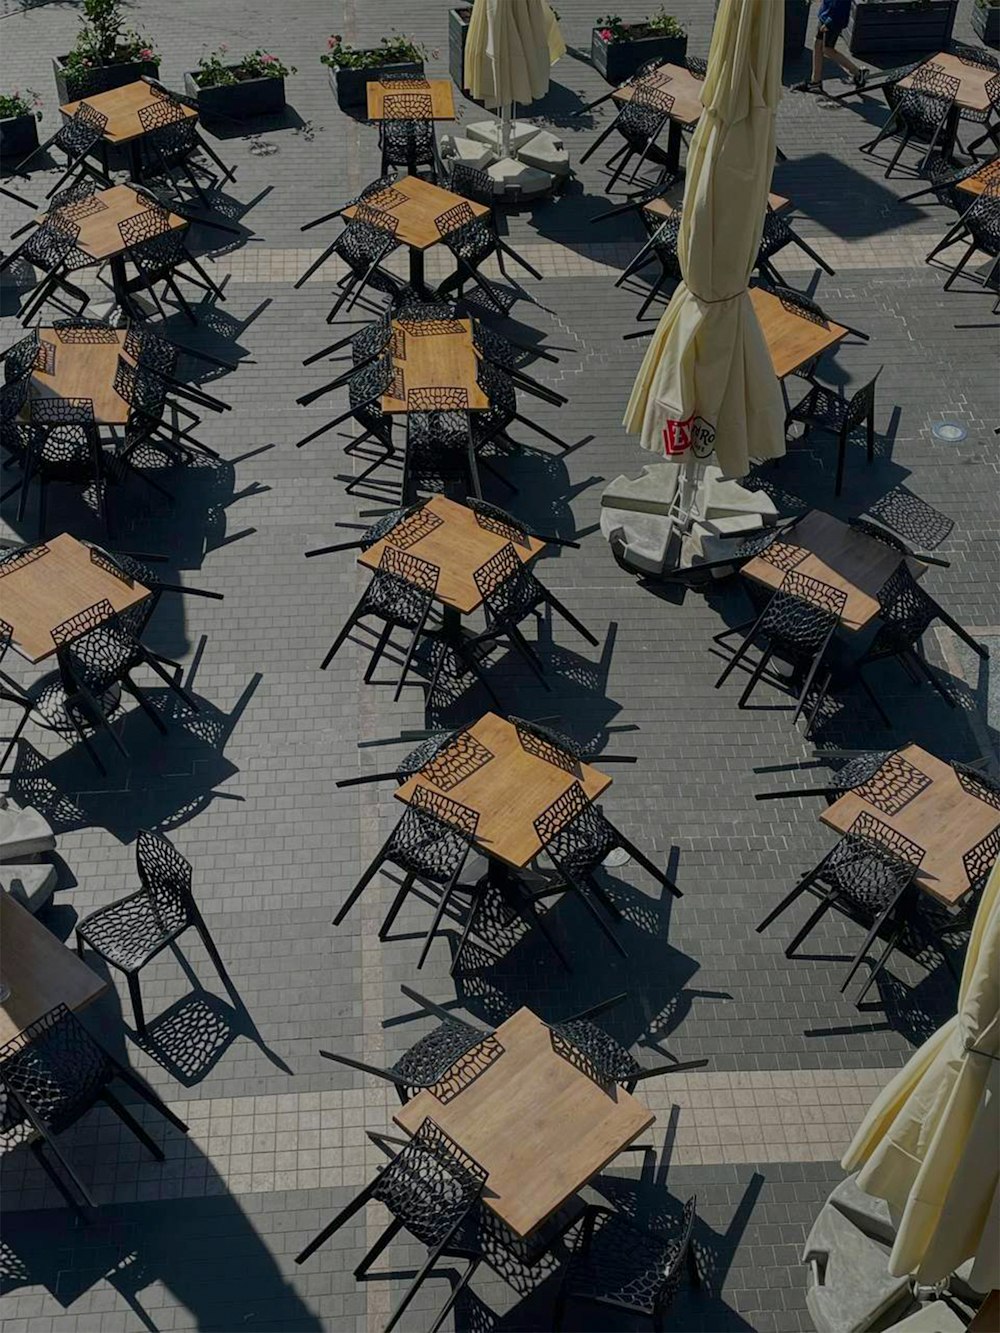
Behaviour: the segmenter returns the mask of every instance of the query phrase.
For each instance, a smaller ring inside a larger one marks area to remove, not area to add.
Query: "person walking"
[[[856,89],[863,88],[868,76],[868,70],[857,65],[845,55],[836,50],[836,44],[850,18],[852,0],[821,0],[818,13],[818,23],[813,50],[811,78],[793,86],[793,90],[807,92],[822,93],[823,64],[825,60],[830,60],[851,77]]]

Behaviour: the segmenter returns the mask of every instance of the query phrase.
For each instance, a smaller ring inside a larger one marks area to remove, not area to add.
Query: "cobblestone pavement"
[[[603,481],[648,461],[619,425],[642,345],[620,341],[639,308],[641,285],[612,286],[639,239],[633,221],[591,226],[606,200],[599,152],[560,200],[506,220],[512,241],[545,275],[514,308],[514,330],[559,350],[559,364],[537,361],[532,372],[570,397],[561,411],[533,400],[528,413],[581,448],[564,455],[522,427],[523,451],[507,465],[520,493],[508,503],[531,522],[583,543],[545,556],[539,574],[600,637],[593,652],[563,624],[538,631],[555,687],[543,695],[515,662],[495,666],[512,712],[560,717],[575,735],[639,757],[614,771],[606,809],[640,846],[674,867],[684,898],[665,903],[632,863],[613,873],[629,961],[600,946],[568,902],[552,909],[558,930],[575,945],[573,974],[561,973],[541,947],[523,940],[498,964],[449,977],[453,931],[437,939],[419,976],[413,934],[427,925],[417,904],[384,946],[374,933],[394,887],[381,879],[337,931],[330,918],[399,815],[386,785],[335,790],[338,778],[383,767],[401,751],[371,744],[426,725],[421,690],[361,684],[364,656],[352,645],[323,673],[317,666],[365,582],[349,555],[304,562],[306,548],[348,537],[366,503],[346,496],[340,475],[359,470],[334,432],[301,451],[292,442],[343,409],[339,395],[300,410],[293,400],[336,371],[300,363],[327,341],[332,268],[294,292],[291,283],[333,235],[298,229],[378,173],[374,130],[339,113],[318,58],[330,31],[367,45],[394,27],[428,43],[430,72],[446,71],[446,6],[389,0],[223,5],[139,0],[132,18],[157,41],[169,85],[222,41],[234,52],[261,46],[296,64],[286,117],[220,133],[215,147],[239,172],[225,204],[247,234],[218,250],[219,232],[195,229],[228,298],[194,330],[171,320],[173,336],[241,362],[209,385],[234,408],[200,428],[225,461],[170,476],[173,505],[137,482],[115,495],[120,547],[164,552],[177,579],[223,592],[224,602],[164,600],[153,626],[154,647],[181,662],[202,711],[178,716],[162,742],[140,712],[123,727],[131,759],[100,781],[86,759],[43,744],[20,754],[13,790],[46,810],[58,830],[65,882],[44,919],[64,939],[77,918],[133,888],[136,830],[161,826],[195,866],[195,892],[234,981],[227,993],[197,939],[143,971],[149,1037],[135,1038],[126,989],[113,983],[86,1020],[191,1123],[188,1138],[155,1124],[167,1162],[151,1162],[111,1116],[98,1109],[64,1138],[102,1207],[90,1226],[75,1224],[29,1155],[3,1159],[5,1333],[114,1333],[118,1330],[379,1329],[418,1248],[392,1250],[393,1281],[356,1282],[351,1271],[383,1219],[361,1215],[300,1269],[291,1256],[385,1159],[366,1134],[391,1127],[393,1089],[319,1058],[320,1045],[379,1064],[405,1049],[425,1025],[400,993],[400,982],[493,1019],[525,1002],[550,1019],[624,990],[615,1035],[708,1067],[641,1085],[656,1118],[657,1167],[647,1179],[626,1155],[590,1191],[643,1214],[697,1192],[704,1288],[683,1298],[672,1325],[680,1329],[807,1329],[799,1248],[820,1200],[840,1176],[837,1160],[875,1091],[946,1014],[955,997],[942,963],[902,957],[860,1012],[838,989],[857,928],[831,919],[792,960],[782,952],[792,926],[757,935],[752,926],[831,842],[814,800],[754,801],[813,753],[767,696],[740,712],[732,688],[715,693],[711,635],[746,614],[739,586],[680,596],[638,584],[616,566],[596,528]],[[836,106],[789,93],[779,111],[777,187],[794,200],[801,232],[837,270],[815,288],[828,311],[872,335],[869,344],[850,339],[822,368],[829,383],[857,386],[880,366],[877,463],[852,450],[842,502],[832,501],[832,454],[798,446],[763,478],[789,509],[815,502],[850,515],[901,483],[955,521],[926,584],[960,621],[997,642],[997,335],[982,291],[942,292],[943,274],[922,261],[943,228],[941,210],[899,200],[916,187],[856,151],[883,113],[878,98]],[[898,730],[947,757],[974,757],[996,741],[986,719],[990,672],[943,634],[930,646],[961,696],[955,711],[889,668],[880,682]],[[4,3],[0,16],[5,81],[40,90],[47,133],[57,124],[50,57],[69,48],[77,21],[73,5]],[[538,115],[555,125],[577,158],[607,122],[607,108],[569,118],[605,86],[583,57],[594,15],[581,0],[559,0],[570,50]],[[554,1279],[546,1269],[525,1286],[478,1276],[454,1315],[463,1330],[549,1328]],[[852,694],[819,735],[820,745],[881,743],[876,717]],[[91,511],[53,489],[49,529],[99,536]],[[696,55],[708,49],[710,0],[673,0]],[[402,1327],[425,1329],[447,1292],[446,1273],[429,1281]],[[16,337],[17,282],[2,297],[3,344]],[[968,429],[961,444],[936,443],[930,426],[945,417]],[[787,276],[812,290],[813,270],[790,259]],[[34,536],[33,507],[21,530],[6,506],[4,531]],[[471,717],[484,699],[468,693],[449,716]],[[24,222],[24,211],[4,204],[3,235]],[[580,1307],[570,1327],[609,1328]],[[804,59],[786,65],[786,82],[802,76]],[[967,0],[955,35],[969,36]]]

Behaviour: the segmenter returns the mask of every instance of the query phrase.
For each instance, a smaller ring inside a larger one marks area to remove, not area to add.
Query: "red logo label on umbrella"
[[[664,452],[668,456],[677,456],[692,450],[695,456],[701,458],[707,457],[712,451],[716,436],[715,428],[699,416],[693,415],[685,420],[668,419],[663,429]]]

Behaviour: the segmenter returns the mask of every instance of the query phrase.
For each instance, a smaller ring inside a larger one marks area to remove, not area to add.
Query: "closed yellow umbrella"
[[[465,57],[465,82],[472,96],[483,101],[487,108],[502,112],[502,152],[508,153],[513,104],[527,104],[545,95],[549,88],[549,69],[566,51],[556,17],[546,0],[475,0],[466,40]]]
[[[759,245],[775,156],[775,112],[780,99],[784,4],[778,0],[720,0],[701,100],[704,108],[689,150],[678,252],[683,278],[654,334],[634,385],[623,424],[649,451],[664,452],[663,428],[683,440],[693,432],[707,445],[714,441],[717,463],[725,477],[741,477],[748,471],[750,457],[771,458],[784,454],[784,405],[767,347],[746,290]]]
[[[972,1287],[983,1292],[1000,1287],[1000,1244],[997,1237],[1000,1079],[1000,862],[990,874],[973,926],[960,987],[958,1013],[921,1047],[875,1101],[841,1163],[848,1171],[861,1167],[857,1183],[865,1191],[886,1201],[902,1215],[888,1265],[894,1276],[914,1275],[923,1283],[941,1282],[966,1261],[975,1258]]]

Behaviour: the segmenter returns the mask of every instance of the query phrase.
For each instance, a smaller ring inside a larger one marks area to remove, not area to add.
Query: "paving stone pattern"
[[[187,1138],[140,1113],[167,1149],[165,1165],[149,1161],[110,1114],[95,1110],[65,1141],[102,1206],[90,1226],[76,1225],[30,1156],[3,1159],[5,1332],[379,1329],[402,1288],[399,1280],[356,1283],[351,1271],[385,1219],[370,1208],[299,1269],[291,1257],[385,1159],[366,1132],[390,1129],[394,1090],[318,1057],[319,1046],[388,1063],[428,1026],[399,992],[400,982],[496,1022],[525,1002],[552,1019],[625,991],[608,1025],[646,1061],[708,1059],[706,1070],[644,1082],[658,1158],[648,1176],[625,1154],[588,1191],[649,1221],[697,1192],[704,1288],[680,1299],[674,1328],[788,1330],[807,1328],[799,1247],[822,1198],[840,1176],[837,1160],[875,1091],[948,1013],[955,994],[940,957],[900,957],[860,1012],[839,990],[858,927],[829,919],[791,960],[782,952],[805,909],[758,936],[753,925],[831,843],[814,798],[757,804],[754,792],[804,779],[788,768],[814,755],[765,689],[741,712],[733,683],[716,692],[712,634],[746,616],[745,594],[734,583],[684,596],[638,583],[617,567],[597,530],[603,482],[648,461],[619,424],[643,345],[623,342],[646,287],[612,282],[641,239],[634,219],[591,225],[607,202],[600,150],[563,197],[501,224],[544,277],[515,305],[510,331],[558,350],[559,364],[536,360],[531,372],[570,398],[563,410],[525,399],[526,414],[581,447],[567,454],[520,426],[521,453],[500,463],[519,493],[491,484],[488,497],[582,546],[546,553],[538,574],[600,637],[593,651],[559,620],[538,629],[554,690],[545,694],[516,660],[491,665],[511,712],[550,719],[639,762],[614,768],[604,808],[628,835],[674,872],[685,897],[669,902],[633,863],[614,871],[607,883],[623,909],[624,962],[567,901],[549,917],[574,954],[568,975],[535,940],[519,940],[497,964],[473,957],[450,978],[455,922],[435,941],[422,973],[414,970],[429,908],[414,900],[384,946],[375,935],[395,885],[380,877],[338,931],[330,919],[400,814],[389,784],[336,791],[338,778],[392,766],[400,730],[473,718],[486,700],[472,689],[429,718],[417,685],[393,705],[385,666],[363,686],[365,655],[352,642],[323,673],[318,664],[366,580],[348,554],[305,562],[306,548],[347,538],[391,489],[346,496],[343,479],[361,470],[338,429],[300,451],[293,442],[347,408],[343,393],[299,409],[294,399],[344,368],[302,358],[347,331],[325,325],[336,265],[294,292],[291,284],[336,232],[298,230],[377,174],[376,132],[338,111],[318,57],[331,30],[365,44],[396,27],[428,43],[430,72],[444,73],[447,6],[387,0],[225,5],[137,3],[129,18],[155,38],[169,85],[222,41],[235,53],[261,46],[296,64],[286,117],[218,131],[215,147],[239,172],[221,205],[246,228],[240,241],[197,227],[191,242],[227,281],[224,301],[193,330],[178,315],[170,335],[241,363],[205,382],[234,408],[198,428],[225,461],[164,475],[175,504],[135,480],[112,495],[119,547],[166,553],[165,576],[225,593],[225,601],[164,599],[151,629],[152,646],[181,662],[202,711],[177,714],[164,741],[139,712],[123,725],[130,763],[112,760],[109,778],[32,730],[11,785],[53,821],[66,870],[45,923],[67,939],[77,918],[133,888],[136,830],[162,827],[195,866],[195,892],[234,981],[227,993],[197,938],[186,937],[141,974],[149,1036],[135,1038],[126,988],[113,984],[85,1020],[191,1123]],[[940,208],[898,202],[916,186],[856,151],[884,114],[878,98],[838,106],[789,93],[779,111],[777,188],[795,200],[800,231],[838,270],[829,278],[790,254],[779,267],[872,341],[849,340],[821,369],[827,383],[856,388],[880,367],[877,464],[851,449],[843,498],[833,501],[833,452],[797,446],[759,478],[790,511],[815,502],[848,516],[902,483],[955,520],[926,584],[963,624],[997,632],[997,336],[988,298],[968,285],[943,294],[943,273],[922,263],[945,223]],[[943,633],[929,645],[961,696],[954,712],[889,666],[879,680],[900,741],[910,736],[948,758],[980,755],[996,741],[986,715],[991,673]],[[45,96],[44,133],[57,125],[50,57],[73,42],[74,7],[6,3],[0,17],[6,78]],[[570,118],[606,87],[584,59],[593,13],[579,0],[560,0],[570,50],[546,102],[532,108],[579,155],[608,122],[609,108]],[[453,1325],[466,1330],[549,1328],[555,1279],[547,1268],[514,1285],[489,1272],[458,1305]],[[817,736],[820,747],[885,741],[871,708],[848,694]],[[91,509],[53,487],[48,529],[100,537]],[[710,0],[675,0],[695,55],[708,49]],[[429,1282],[401,1327],[427,1328],[448,1290],[446,1272]],[[12,272],[1,306],[4,346],[15,338],[20,276]],[[929,428],[942,417],[962,421],[969,435],[958,445],[936,443]],[[397,1244],[388,1259],[396,1275],[423,1259],[419,1247]],[[630,1327],[579,1306],[569,1328]],[[34,537],[34,499],[22,525],[5,505],[4,533]],[[56,177],[39,170],[24,191],[37,199]],[[4,201],[5,236],[27,215]],[[786,64],[786,83],[803,75],[806,57]],[[36,674],[17,659],[11,670],[26,683]],[[956,36],[971,35],[964,0]]]

